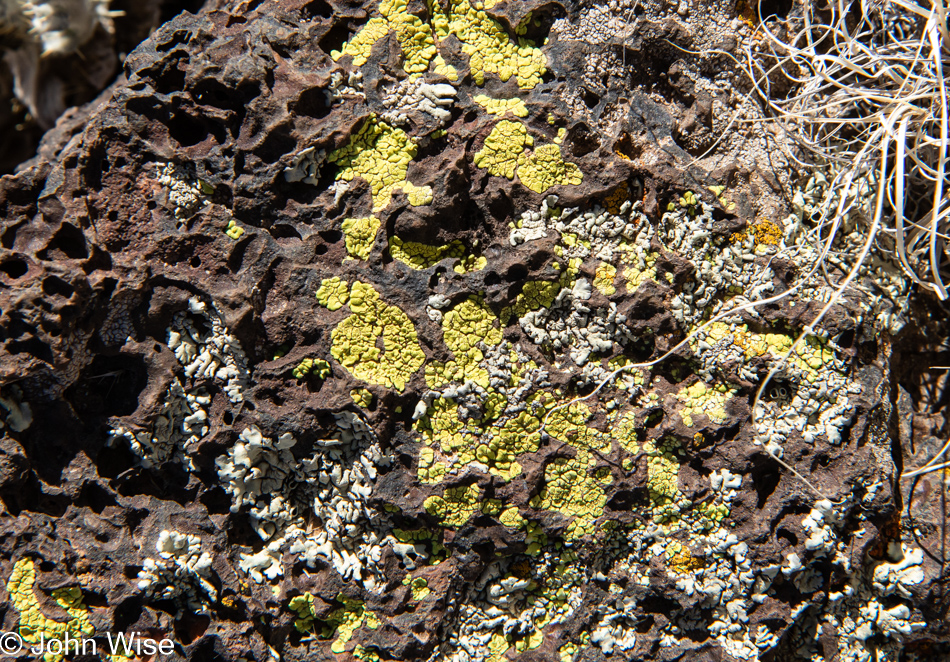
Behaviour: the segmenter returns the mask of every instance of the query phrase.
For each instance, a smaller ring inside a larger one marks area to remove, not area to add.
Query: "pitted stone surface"
[[[945,422],[926,398],[942,386],[927,369],[946,364],[944,320],[923,297],[901,306],[910,286],[881,260],[799,344],[795,340],[830,294],[804,229],[828,184],[818,173],[795,173],[765,131],[730,132],[708,153],[736,107],[759,119],[762,111],[738,97],[744,74],[720,52],[754,43],[748,15],[732,4],[447,2],[233,1],[168,21],[124,60],[126,77],[77,121],[64,119],[36,161],[0,182],[0,564],[4,626],[54,635],[139,630],[174,638],[188,660],[587,660],[934,660],[947,653],[947,598],[940,587],[943,473],[900,482],[901,468],[921,465],[942,447]],[[757,387],[772,368],[777,371],[755,412],[751,406]],[[825,494],[819,496],[769,455],[780,457]],[[861,247],[847,237],[836,248],[845,259]],[[794,296],[752,306],[797,286]]]

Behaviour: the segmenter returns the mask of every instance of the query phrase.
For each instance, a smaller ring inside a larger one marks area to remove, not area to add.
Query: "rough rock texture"
[[[31,156],[45,130],[51,128],[67,108],[90,101],[115,80],[125,56],[162,23],[183,10],[197,11],[204,3],[191,0],[3,0],[0,5],[0,129],[0,173],[12,172],[14,167]]]
[[[743,95],[742,74],[721,51],[738,53],[756,18],[731,6],[595,3],[262,1],[227,3],[170,20],[125,59],[125,78],[100,100],[61,119],[29,166],[0,184],[0,411],[4,424],[0,448],[0,568],[4,628],[32,637],[136,631],[173,639],[182,659],[541,660],[935,660],[948,653],[944,578],[946,481],[940,473],[900,482],[900,472],[932,458],[946,433],[942,405],[945,327],[933,301],[909,299],[908,286],[882,255],[801,344],[792,344],[831,292],[809,243],[810,211],[824,193],[820,176],[790,169],[771,134],[755,128],[722,134],[733,112],[759,113]],[[861,246],[844,237],[828,270],[833,280]],[[754,393],[773,367],[780,367],[753,413]],[[722,314],[797,286],[794,296]],[[808,479],[811,488],[768,454],[772,453]]]

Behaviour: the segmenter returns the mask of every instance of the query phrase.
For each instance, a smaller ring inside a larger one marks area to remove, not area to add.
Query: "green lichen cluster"
[[[412,530],[396,528],[392,531],[393,538],[402,543],[413,544],[426,544],[428,547],[428,559],[427,563],[430,565],[437,565],[450,556],[450,551],[437,540],[438,533],[425,528]]]
[[[352,314],[341,322],[331,333],[333,357],[356,378],[402,392],[408,380],[423,365],[425,358],[418,341],[417,333],[411,321],[402,310],[381,300],[378,293],[372,286],[356,281],[350,290],[348,304]],[[382,349],[376,344],[381,337]]]
[[[463,53],[469,56],[469,68],[476,83],[482,85],[486,73],[496,73],[503,82],[515,76],[521,89],[532,89],[539,83],[546,69],[545,55],[529,40],[519,36],[516,43],[512,42],[502,26],[486,14],[481,3],[467,0],[450,0],[446,3],[428,1],[429,23],[410,13],[407,0],[382,0],[378,6],[379,16],[373,16],[354,37],[343,45],[340,50],[331,52],[331,57],[336,60],[348,55],[356,67],[366,63],[375,44],[392,32],[395,36],[402,54],[404,71],[413,76],[422,75],[434,64],[434,72],[454,81],[458,79],[458,73],[454,67],[446,63],[438,49],[437,42],[454,35],[461,43]],[[526,26],[519,26],[519,31],[523,33]]]
[[[292,375],[297,379],[302,379],[311,374],[320,379],[326,379],[331,373],[330,363],[323,359],[316,359],[306,358],[292,370]]]
[[[446,363],[431,361],[425,368],[426,380],[429,388],[438,389],[452,382],[460,382],[473,381],[486,390],[489,386],[489,376],[487,370],[479,366],[485,357],[480,346],[496,346],[502,341],[502,335],[496,317],[480,298],[472,296],[455,306],[443,316],[442,325],[445,343],[453,353],[455,359]]]
[[[677,522],[680,518],[682,511],[688,507],[689,503],[678,487],[678,477],[680,462],[677,456],[679,445],[674,439],[665,439],[657,441],[644,442],[643,449],[647,457],[648,479],[648,491],[653,520],[658,523],[665,524]]]
[[[17,632],[26,644],[38,644],[41,640],[65,642],[67,637],[73,640],[81,640],[94,634],[94,629],[89,617],[89,611],[83,603],[81,590],[77,587],[55,589],[51,594],[56,603],[65,610],[69,618],[65,623],[50,619],[42,613],[39,602],[34,592],[36,576],[34,562],[30,559],[21,559],[15,564],[6,587],[13,607],[20,614]],[[43,657],[44,662],[60,662],[65,656],[54,652],[47,652]]]
[[[442,496],[430,496],[424,501],[423,505],[427,513],[441,520],[442,524],[447,527],[457,529],[467,522],[473,514],[479,511],[480,503],[480,491],[477,485],[471,485],[445,489]]]
[[[481,106],[490,114],[501,117],[508,113],[521,118],[527,117],[529,113],[527,107],[522,99],[515,98],[507,99],[494,99],[484,95],[476,95],[472,99]]]
[[[347,252],[350,259],[368,260],[375,239],[382,222],[374,216],[360,218],[346,218],[342,224]]]
[[[402,584],[410,587],[411,594],[414,601],[423,601],[431,592],[426,579],[421,577],[412,578],[410,574],[403,579]]]
[[[593,282],[594,287],[605,296],[610,296],[616,293],[616,289],[614,282],[617,272],[617,268],[612,264],[605,262],[601,262],[597,268]]]
[[[746,324],[729,324],[721,322],[716,322],[708,325],[704,331],[704,337],[707,343],[714,344],[731,335],[736,346],[743,350],[745,358],[766,357],[777,359],[784,357],[794,343],[794,338],[788,334],[767,332],[761,333],[750,330]],[[807,336],[804,342],[800,343],[790,357],[790,362],[804,372],[807,380],[812,384],[817,379],[819,370],[835,361],[835,355],[826,342],[814,336]],[[694,350],[698,345],[694,342]]]
[[[364,409],[369,408],[372,404],[374,396],[368,389],[362,388],[350,390],[351,398],[356,406]]]
[[[604,486],[612,482],[611,476],[603,470],[594,470],[597,460],[589,453],[580,449],[574,458],[559,458],[547,465],[545,472],[545,483],[539,494],[533,497],[530,502],[531,506],[538,509],[556,511],[572,519],[563,536],[568,540],[575,540],[595,532],[594,522],[602,515],[606,500]]]
[[[482,149],[474,155],[473,161],[476,166],[485,169],[494,176],[503,176],[513,181],[516,172],[521,183],[534,192],[541,193],[556,185],[576,185],[581,183],[583,175],[576,164],[564,161],[558,144],[546,144],[529,151],[534,142],[525,125],[517,121],[503,120],[496,124],[491,133],[486,137]]]
[[[683,388],[675,395],[682,403],[679,413],[686,427],[692,427],[694,423],[693,416],[701,414],[706,416],[709,420],[718,423],[723,423],[727,417],[725,409],[726,402],[735,395],[736,391],[724,385],[709,386],[704,381],[697,381],[691,385]]]
[[[524,283],[522,290],[516,297],[514,303],[501,311],[500,320],[505,325],[512,316],[521,318],[528,312],[550,307],[562,289],[573,286],[582,262],[579,258],[572,258],[568,260],[567,268],[562,271],[557,281],[528,281]]]
[[[348,144],[330,154],[328,161],[340,167],[335,180],[350,181],[358,177],[365,179],[370,185],[373,201],[373,211],[378,212],[387,207],[396,189],[401,189],[412,206],[429,205],[432,200],[432,189],[427,186],[417,186],[406,180],[408,165],[417,154],[417,146],[405,131],[388,125],[372,114],[355,134],[351,135]],[[365,226],[370,219],[362,219]],[[361,235],[367,233],[362,229]]]
[[[329,612],[325,619],[318,619],[314,606],[314,597],[310,592],[290,599],[288,608],[297,615],[294,621],[295,628],[302,633],[318,635],[325,640],[337,635],[331,646],[331,652],[338,654],[343,653],[347,644],[352,638],[355,631],[364,625],[371,629],[377,629],[381,622],[373,612],[365,609],[363,601],[339,594],[335,600],[343,605]]]
[[[541,82],[541,78],[546,70],[546,57],[531,41],[519,36],[517,44],[512,42],[501,24],[486,14],[481,2],[466,0],[450,0],[444,3],[427,0],[431,21],[439,40],[454,34],[462,44],[462,51],[469,56],[469,65],[472,76],[476,84],[483,85],[487,73],[497,74],[503,82],[515,76],[521,89],[532,89]]]
[[[334,277],[328,279],[324,279],[321,284],[316,293],[316,297],[319,304],[331,311],[337,310],[343,307],[347,302],[349,298],[349,288],[347,282],[342,280],[338,277]]]
[[[366,63],[375,43],[391,32],[395,34],[403,55],[403,69],[410,74],[422,74],[429,68],[430,62],[436,55],[437,51],[431,28],[428,24],[409,12],[407,0],[381,0],[378,7],[380,17],[374,17],[349,41],[343,44],[339,51],[331,51],[331,57],[337,61],[345,55],[351,56],[353,65],[359,67]]]
[[[234,240],[238,240],[246,231],[239,226],[234,219],[230,219],[227,226],[225,230],[225,234],[229,237]]]
[[[420,270],[430,268],[445,258],[460,258],[465,255],[465,247],[457,240],[444,245],[432,245],[415,242],[404,241],[398,237],[394,236],[389,239],[389,252],[392,257],[413,269]]]

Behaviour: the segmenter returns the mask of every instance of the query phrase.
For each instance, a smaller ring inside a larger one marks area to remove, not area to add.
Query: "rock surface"
[[[168,21],[125,59],[125,77],[97,101],[62,118],[27,168],[0,181],[0,475],[3,626],[29,637],[136,632],[174,639],[180,659],[624,660],[935,660],[948,653],[943,564],[946,481],[941,473],[900,481],[903,469],[924,465],[942,447],[941,381],[931,367],[946,364],[946,329],[933,301],[913,298],[899,271],[880,258],[802,341],[795,343],[832,291],[817,265],[810,212],[826,192],[819,175],[794,171],[767,130],[727,130],[732,113],[761,117],[730,54],[752,39],[751,18],[724,2],[711,7],[622,2],[604,3],[262,1],[226,3]],[[861,249],[857,232],[841,240],[830,278]],[[774,368],[755,412],[755,392]]]

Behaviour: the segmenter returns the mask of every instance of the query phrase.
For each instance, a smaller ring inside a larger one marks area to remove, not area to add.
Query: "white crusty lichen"
[[[308,147],[295,154],[292,158],[290,165],[284,170],[284,177],[287,182],[293,183],[301,181],[313,185],[317,185],[319,180],[321,168],[326,159],[326,150],[318,150],[316,147]]]
[[[406,125],[414,114],[428,115],[441,127],[445,125],[451,117],[451,108],[455,102],[457,91],[453,86],[445,83],[434,84],[428,83],[422,77],[404,79],[392,87],[383,97],[383,104],[387,109],[381,116],[390,125]]]
[[[567,621],[580,605],[583,586],[589,581],[590,569],[578,564],[576,555],[569,551],[547,550],[530,561],[530,576],[520,578],[507,570],[512,560],[493,562],[466,591],[451,632],[442,645],[436,649],[428,661],[475,662],[490,662],[501,658],[510,647],[519,653],[538,648],[543,642],[543,628]]]
[[[126,440],[145,468],[159,466],[169,461],[178,462],[191,471],[195,469],[190,457],[187,453],[187,448],[201,439],[209,431],[207,409],[212,399],[200,389],[193,394],[185,391],[180,381],[175,377],[166,393],[164,402],[150,430],[133,430],[120,426],[111,431],[112,440],[121,438]]]
[[[174,600],[190,610],[207,613],[209,605],[217,601],[217,590],[210,581],[213,575],[212,558],[207,552],[202,551],[201,539],[197,535],[183,534],[175,531],[163,530],[160,535],[155,547],[159,558],[146,558],[138,575],[137,588],[156,600]]]
[[[185,376],[196,381],[205,380],[223,384],[222,389],[233,405],[243,401],[243,391],[249,380],[246,358],[238,340],[230,334],[219,313],[214,307],[193,296],[189,301],[189,309],[176,314],[168,331],[168,347],[173,350],[178,360],[184,367]]]
[[[226,455],[217,459],[218,473],[232,499],[232,512],[248,511],[253,527],[267,546],[255,555],[242,555],[241,567],[257,581],[273,580],[282,573],[281,554],[289,553],[313,566],[318,557],[326,558],[344,578],[359,580],[371,591],[383,574],[379,566],[385,534],[375,529],[373,512],[368,504],[372,494],[378,467],[387,466],[391,460],[381,449],[373,433],[358,415],[351,412],[336,413],[337,433],[335,437],[316,441],[311,455],[297,459],[290,450],[298,442],[287,432],[276,439],[266,436],[256,426],[245,429]]]
[[[23,395],[22,390],[16,385],[10,387],[9,396],[0,395],[0,408],[6,415],[0,420],[0,430],[5,426],[16,432],[21,432],[29,428],[33,421],[32,412],[30,405],[23,401]]]
[[[207,203],[202,185],[199,179],[192,175],[186,167],[172,163],[167,163],[160,167],[158,180],[166,189],[169,203],[173,206],[175,218],[182,222],[194,214],[199,208]]]
[[[536,344],[553,349],[557,353],[568,351],[571,360],[578,366],[584,366],[594,354],[609,354],[613,352],[615,342],[624,345],[636,339],[625,325],[626,317],[618,312],[616,304],[612,302],[605,307],[592,307],[586,303],[591,298],[591,287],[587,279],[578,279],[570,289],[566,287],[560,290],[551,306],[528,312],[519,320],[522,330]]]

